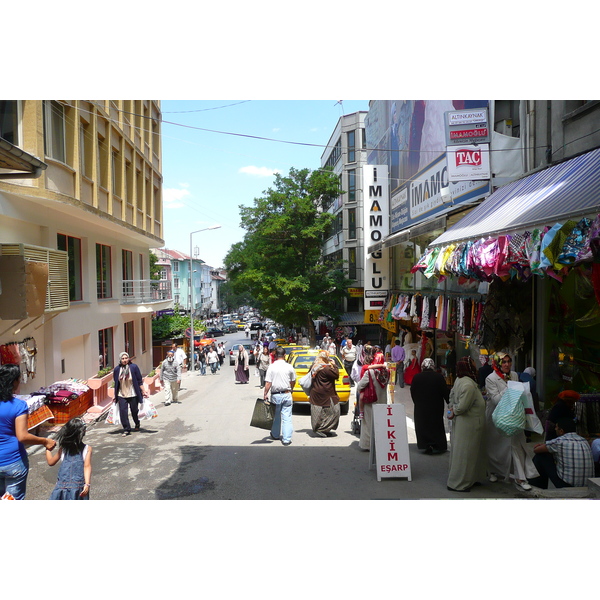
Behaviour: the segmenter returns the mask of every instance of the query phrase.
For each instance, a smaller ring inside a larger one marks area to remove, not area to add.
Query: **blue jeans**
[[[29,466],[27,457],[8,465],[0,466],[0,497],[6,492],[11,494],[16,500],[24,500],[26,491],[26,483],[28,474]]]
[[[200,367],[201,375],[205,375],[206,373],[206,364],[204,361],[200,361]]]
[[[271,431],[271,435],[275,438],[281,438],[284,443],[291,442],[293,432],[292,417],[292,395],[288,392],[271,394],[271,402],[275,404],[276,410]]]

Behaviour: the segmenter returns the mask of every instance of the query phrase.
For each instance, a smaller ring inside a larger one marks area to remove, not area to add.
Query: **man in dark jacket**
[[[143,403],[143,399],[146,394],[142,389],[143,380],[138,366],[131,362],[130,358],[127,352],[120,353],[120,363],[115,368],[113,372],[115,395],[115,402],[118,402],[121,422],[124,430],[122,436],[127,436],[131,434],[131,429],[128,414],[128,407],[131,411],[131,413],[135,426],[134,431],[140,431],[140,422],[138,417],[139,405]]]

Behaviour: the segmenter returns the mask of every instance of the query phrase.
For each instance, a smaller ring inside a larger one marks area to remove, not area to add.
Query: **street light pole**
[[[195,367],[194,363],[195,353],[195,341],[194,318],[194,294],[193,279],[192,244],[192,238],[193,234],[209,230],[217,229],[221,227],[221,225],[213,225],[213,226],[199,230],[190,233],[190,255],[189,268],[190,300],[190,331],[191,351],[190,360],[191,372],[194,373]]]

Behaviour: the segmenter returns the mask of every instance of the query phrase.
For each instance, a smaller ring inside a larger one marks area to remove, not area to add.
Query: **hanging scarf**
[[[119,381],[124,380],[130,378],[130,368],[129,364],[125,365],[121,365],[121,368],[119,374]]]

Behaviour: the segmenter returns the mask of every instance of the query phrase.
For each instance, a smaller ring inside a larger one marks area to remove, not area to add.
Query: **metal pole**
[[[190,360],[191,372],[194,373],[195,365],[194,357],[195,351],[195,341],[194,318],[194,300],[193,277],[192,248],[192,238],[193,234],[208,230],[217,229],[221,227],[221,225],[214,225],[207,228],[191,232],[190,235],[190,264],[189,268],[190,272],[189,282],[190,288],[190,331],[191,353]]]
[[[190,233],[190,255],[189,274],[190,296],[190,319],[191,329],[190,333],[191,351],[190,362],[191,372],[193,375],[195,367],[194,363],[195,353],[195,346],[194,313],[194,301],[193,278],[192,248],[192,236],[194,232]]]

